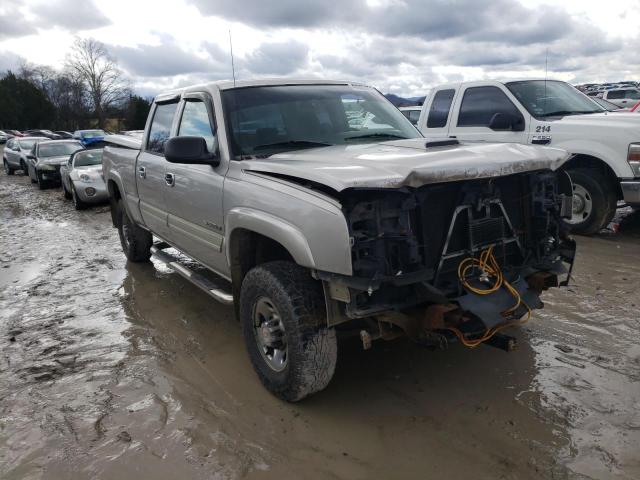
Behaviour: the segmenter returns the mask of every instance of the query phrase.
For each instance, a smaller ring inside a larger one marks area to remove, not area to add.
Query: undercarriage
[[[355,319],[363,326],[360,333],[366,349],[375,338],[391,339],[404,334],[422,344],[442,347],[455,340],[471,348],[486,343],[509,350],[515,348],[515,341],[501,332],[505,329],[528,320],[532,311],[543,306],[540,297],[542,290],[568,284],[575,254],[575,243],[564,231],[561,219],[571,215],[571,182],[565,174],[548,171],[536,171],[494,178],[427,185],[416,189],[354,189],[342,192],[341,200],[350,232],[353,273],[351,277],[318,272],[318,277],[324,281],[329,323],[335,325]]]

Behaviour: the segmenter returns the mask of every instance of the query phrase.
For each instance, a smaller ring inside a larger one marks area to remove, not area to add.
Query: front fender
[[[339,259],[315,258],[309,241],[300,228],[281,218],[266,212],[248,207],[237,207],[228,211],[225,224],[225,254],[230,260],[230,239],[235,229],[242,228],[263,235],[281,244],[291,255],[297,264],[307,268],[325,270],[346,275],[352,275],[351,261],[345,262],[343,258]],[[316,257],[327,257],[321,254]]]
[[[618,178],[629,178],[634,176],[629,165],[626,161],[626,157],[628,145],[626,145],[621,149],[616,149],[600,141],[594,140],[581,139],[579,140],[567,140],[553,143],[553,147],[562,148],[575,155],[587,155],[599,159],[608,165]]]

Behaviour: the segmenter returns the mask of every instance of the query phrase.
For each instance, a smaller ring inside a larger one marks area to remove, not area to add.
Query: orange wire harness
[[[458,276],[461,283],[467,290],[478,295],[489,295],[494,293],[503,287],[515,298],[516,302],[513,306],[500,313],[504,316],[507,317],[513,314],[521,305],[526,308],[527,313],[524,319],[509,321],[486,330],[484,334],[479,338],[468,340],[460,330],[454,327],[447,328],[455,334],[462,344],[470,348],[474,348],[488,340],[501,330],[516,325],[525,323],[530,319],[532,311],[528,305],[523,301],[519,292],[505,279],[501,269],[493,253],[493,246],[481,252],[480,258],[469,257],[461,261],[458,267]],[[478,269],[482,272],[478,278],[489,281],[493,280],[491,284],[485,288],[476,287],[470,284],[468,280],[468,271]]]

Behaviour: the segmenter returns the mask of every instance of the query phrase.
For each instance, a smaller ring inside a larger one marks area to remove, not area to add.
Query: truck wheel
[[[7,175],[13,175],[14,173],[14,169],[11,167],[6,159],[3,159],[3,163],[5,172]]]
[[[246,347],[252,364],[264,386],[275,395],[287,401],[296,402],[325,388],[333,376],[337,359],[337,343],[335,330],[326,326],[325,304],[321,285],[312,278],[309,271],[293,263],[285,261],[275,261],[260,265],[248,272],[242,283],[240,297],[240,315]]]
[[[610,185],[606,178],[593,169],[576,169],[568,171],[573,183],[573,209],[572,218],[565,221],[572,232],[585,235],[593,235],[606,226],[615,213],[617,205],[616,193]]]
[[[122,200],[117,201],[117,226],[122,248],[128,260],[134,262],[145,262],[149,260],[151,256],[151,248],[153,241],[151,233],[136,225],[132,222],[127,213]]]

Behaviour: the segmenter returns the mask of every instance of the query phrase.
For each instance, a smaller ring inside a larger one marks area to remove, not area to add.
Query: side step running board
[[[161,249],[170,247],[165,243],[156,243],[151,248],[151,252],[154,257],[199,288],[219,302],[228,305],[233,305],[233,295],[225,291],[204,276],[191,270],[180,263],[178,259],[172,255]]]

